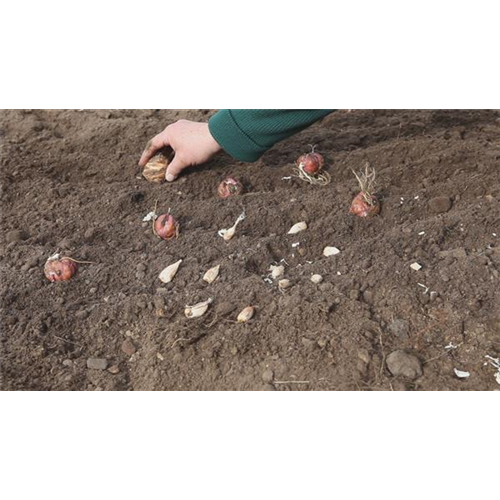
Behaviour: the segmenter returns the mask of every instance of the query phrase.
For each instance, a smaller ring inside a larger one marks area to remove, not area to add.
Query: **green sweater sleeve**
[[[236,159],[247,162],[253,162],[257,160],[276,143],[297,133],[335,110],[302,110],[280,109],[276,110],[264,109],[224,109],[217,112],[209,121],[209,128],[213,137],[226,152]]]

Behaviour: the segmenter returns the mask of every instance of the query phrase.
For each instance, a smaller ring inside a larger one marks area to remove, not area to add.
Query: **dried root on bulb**
[[[353,169],[353,172],[360,186],[360,192],[353,201],[349,212],[360,217],[372,217],[376,215],[380,212],[380,204],[375,194],[376,184],[376,172],[367,161],[364,171],[363,171],[358,174]]]

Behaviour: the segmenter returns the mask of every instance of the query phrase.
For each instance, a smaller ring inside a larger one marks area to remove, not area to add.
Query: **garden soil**
[[[1,301],[0,385],[7,390],[499,390],[494,359],[500,357],[500,114],[495,110],[341,110],[275,147],[255,164],[242,164],[223,154],[204,166],[191,169],[175,183],[158,185],[143,180],[137,161],[148,139],[179,118],[205,122],[215,110],[2,110],[1,115],[1,227],[0,231]],[[368,163],[376,169],[381,215],[367,220],[349,214],[350,203],[359,190],[352,170],[359,171]],[[312,186],[294,177],[294,160],[312,144],[324,155],[332,181],[329,186]],[[45,260],[55,251],[92,264],[81,264],[73,280],[52,284],[42,274]],[[166,242],[157,238],[144,218],[158,203],[158,213],[170,210],[180,223],[179,238]],[[229,173],[245,185],[244,195],[223,201],[217,197],[217,184]],[[269,266],[281,262],[291,287],[282,291],[269,276]],[[184,308],[208,299],[213,300],[205,316],[187,320]],[[165,285],[157,278],[162,269],[180,259],[184,260],[173,282]],[[217,232],[232,225],[243,211],[246,215],[233,239],[226,243]],[[256,315],[246,324],[236,323],[237,313],[252,304]],[[219,279],[210,285],[201,280],[204,272],[220,264]],[[308,229],[294,236],[286,234],[293,224],[306,221]],[[336,246],[341,253],[327,258],[322,255],[325,246]],[[312,273],[324,276],[321,284],[310,282]]]

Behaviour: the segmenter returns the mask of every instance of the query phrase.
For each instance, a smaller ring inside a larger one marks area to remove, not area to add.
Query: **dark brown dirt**
[[[383,110],[341,111],[273,149],[257,163],[245,166],[224,155],[171,185],[151,185],[141,178],[136,163],[146,141],[175,119],[207,120],[212,110],[32,111],[1,111],[1,382],[3,390],[212,390],[229,389],[326,390],[500,390],[485,356],[500,357],[500,124],[498,111],[401,111]],[[367,160],[377,169],[383,207],[380,217],[365,221],[348,214],[350,202],[358,190],[351,169],[359,170]],[[293,162],[313,142],[325,156],[334,182],[326,187],[313,187],[296,180],[282,180],[291,174]],[[50,284],[43,276],[43,263],[55,251],[97,263],[83,266],[70,282]],[[182,225],[179,239],[167,243],[157,239],[142,219],[153,207],[157,199],[162,210],[170,208]],[[242,180],[247,194],[223,202],[216,197],[217,184],[228,172]],[[284,293],[264,280],[270,265],[285,258],[287,265],[286,275],[294,285]],[[183,306],[213,297],[212,307],[204,318],[187,321]],[[237,236],[228,245],[216,234],[219,229],[229,227],[243,210],[248,214]],[[160,271],[180,258],[185,260],[172,285],[163,285],[157,278]],[[238,312],[250,303],[256,307],[256,316],[248,325],[234,323]],[[221,278],[210,286],[201,280],[204,271],[221,263]],[[398,350],[396,372],[417,374],[413,380],[389,372],[385,359]],[[296,237],[287,236],[288,228],[305,219],[310,228]],[[326,259],[321,252],[326,245],[339,247],[340,255]],[[324,283],[315,285],[308,279],[313,272],[324,275]],[[88,358],[103,358],[108,361],[91,361],[90,366],[107,366],[107,371],[87,368]],[[471,372],[469,379],[457,379],[454,368]],[[419,272],[409,268],[415,261],[423,266]]]

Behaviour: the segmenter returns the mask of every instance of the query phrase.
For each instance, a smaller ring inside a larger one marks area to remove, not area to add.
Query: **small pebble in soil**
[[[75,313],[75,318],[82,319],[84,319],[88,317],[89,313],[87,310],[83,309],[81,309]]]
[[[274,373],[272,370],[268,369],[269,370],[265,370],[262,375],[262,380],[266,383],[272,383],[272,382],[274,378]]]
[[[321,283],[318,288],[322,292],[328,292],[332,290],[333,290],[333,285],[330,283]]]
[[[317,342],[318,346],[322,349],[323,349],[327,346],[328,342],[329,341],[325,338],[320,338]]]
[[[390,323],[388,327],[389,332],[396,337],[402,340],[407,340],[409,337],[409,322],[403,319],[396,319]]]
[[[322,276],[318,274],[315,274],[310,277],[311,281],[316,284],[320,284],[323,280],[323,278]]]
[[[122,344],[121,348],[122,352],[128,356],[132,356],[136,351],[137,350],[134,344],[130,339],[126,339]]]
[[[436,197],[430,200],[428,205],[431,212],[437,214],[445,213],[449,211],[452,207],[452,202],[451,198],[444,196],[439,196],[441,197]]]
[[[115,365],[109,367],[107,371],[112,374],[118,374],[120,371],[119,366]]]
[[[363,293],[363,299],[365,303],[370,305],[373,304],[373,294],[371,291],[367,290]]]
[[[422,367],[420,361],[416,356],[401,350],[393,351],[386,359],[387,367],[392,375],[396,377],[403,377],[412,380],[422,376]]]
[[[439,252],[439,257],[440,257],[444,259],[451,257],[455,259],[463,259],[467,258],[467,253],[465,249],[463,248],[457,248],[455,249],[447,250]]]
[[[358,357],[363,363],[368,364],[370,363],[371,359],[370,355],[367,349],[363,349],[359,350],[357,355]]]
[[[302,346],[309,350],[313,350],[316,346],[317,344],[315,341],[305,337],[302,337],[301,342]]]
[[[430,301],[430,296],[427,294],[423,294],[419,295],[419,300],[422,305],[427,305]]]
[[[89,241],[93,239],[95,237],[97,230],[94,228],[90,227],[85,231],[83,236],[85,240]]]
[[[154,307],[157,309],[161,310],[165,309],[166,301],[165,303],[165,298],[161,296],[155,296],[153,300]]]
[[[108,365],[108,360],[105,358],[88,358],[87,361],[87,367],[88,369],[97,370],[102,370],[100,371],[106,370],[106,369]]]

